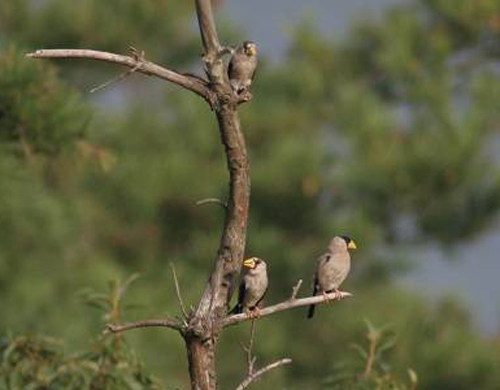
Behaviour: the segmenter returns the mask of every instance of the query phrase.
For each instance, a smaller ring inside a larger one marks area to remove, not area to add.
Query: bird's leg
[[[247,313],[248,313],[249,318],[253,320],[253,319],[257,319],[260,318],[261,314],[260,315],[260,310],[258,306],[253,307],[255,308],[249,308]]]
[[[335,294],[335,298],[333,299],[340,300],[342,298],[342,294],[340,290],[337,289],[339,288],[335,288],[334,290]]]

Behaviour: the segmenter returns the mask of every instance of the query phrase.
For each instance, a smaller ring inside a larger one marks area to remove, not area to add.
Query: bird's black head
[[[342,236],[344,235],[340,236],[346,243],[348,249],[356,249],[356,245],[353,240],[349,237],[347,236]]]
[[[255,43],[247,40],[243,42],[243,50],[246,55],[252,57],[250,56],[255,56],[257,53],[257,47]]]

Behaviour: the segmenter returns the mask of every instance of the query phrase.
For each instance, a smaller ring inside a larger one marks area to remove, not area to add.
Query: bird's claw
[[[259,319],[261,316],[260,309],[257,307],[256,307],[252,309],[249,309],[247,313],[249,318],[250,319],[254,320],[255,319]]]

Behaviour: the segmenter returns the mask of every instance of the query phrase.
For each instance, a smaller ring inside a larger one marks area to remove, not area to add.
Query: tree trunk
[[[227,312],[227,306],[231,297],[233,288],[240,271],[246,244],[246,234],[250,197],[250,171],[244,136],[241,129],[239,117],[236,108],[236,103],[225,103],[217,112],[217,116],[222,142],[225,148],[227,163],[230,176],[229,184],[230,184],[225,223],[214,269],[211,275],[210,280],[198,307],[197,316],[202,322],[211,323],[210,328],[214,327],[212,334],[218,334],[217,325]]]
[[[185,339],[188,357],[189,371],[192,390],[217,390],[217,380],[215,368],[215,349],[216,345],[213,338],[204,339],[200,337],[192,335],[187,335]]]
[[[188,354],[190,376],[192,390],[217,390],[217,381],[215,367],[215,348],[222,321],[227,314],[228,304],[230,299],[240,271],[245,249],[247,223],[249,210],[250,188],[249,164],[244,137],[241,129],[240,122],[235,103],[224,102],[217,111],[221,140],[225,148],[230,184],[225,223],[214,269],[206,288],[195,315],[190,321],[188,333],[185,337]]]

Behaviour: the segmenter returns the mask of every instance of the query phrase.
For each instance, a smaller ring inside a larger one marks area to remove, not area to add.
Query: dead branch
[[[184,319],[188,319],[188,314],[185,308],[185,306],[182,297],[175,268],[172,262],[170,262],[169,265],[171,269],[173,276],[176,292],[176,294]]]
[[[237,386],[235,390],[242,390],[246,388],[254,381],[267,372],[284,365],[292,363],[292,359],[286,358],[284,358],[268,365],[250,375],[242,382]]]
[[[128,330],[149,327],[165,327],[173,329],[178,331],[182,331],[183,329],[182,325],[177,320],[169,318],[164,319],[153,319],[137,321],[133,322],[129,322],[122,324],[107,324],[106,329],[103,333],[120,333]]]
[[[336,295],[335,292],[328,294],[321,295],[298,299],[294,299],[292,293],[292,298],[280,303],[259,310],[259,314],[258,319],[268,316],[275,313],[299,307],[308,306],[312,304],[320,304],[335,301],[337,296],[341,299],[352,296],[352,293],[340,291],[340,295]],[[248,320],[253,319],[250,314],[245,313],[241,313],[226,317],[222,321],[222,327],[230,326]]]
[[[211,1],[209,0],[196,0],[195,3],[198,22],[203,47],[205,52],[205,56],[210,56],[217,55],[221,49],[214,20]],[[213,56],[212,60],[216,58]]]
[[[247,346],[242,345],[242,347],[246,355],[248,370],[248,375],[252,375],[254,371],[254,366],[257,358],[252,355],[252,351],[255,335],[255,325],[257,324],[253,320],[251,324],[249,342]]]
[[[135,71],[150,76],[154,76],[169,81],[193,92],[202,97],[209,103],[212,101],[211,93],[206,82],[201,81],[200,78],[182,74],[168,69],[154,63],[138,57],[125,56],[107,52],[83,49],[44,49],[26,54],[27,57],[41,59],[51,58],[62,59],[88,59],[112,63],[128,67],[132,69],[137,68]]]

